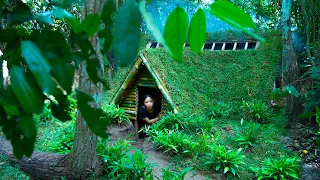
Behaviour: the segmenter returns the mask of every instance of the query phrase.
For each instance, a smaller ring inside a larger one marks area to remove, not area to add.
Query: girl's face
[[[154,106],[154,100],[152,98],[148,97],[144,100],[144,104],[147,110],[152,110]]]

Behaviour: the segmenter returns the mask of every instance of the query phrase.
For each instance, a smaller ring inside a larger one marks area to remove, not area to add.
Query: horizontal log
[[[130,116],[129,115],[129,119],[135,121],[137,120],[136,117]]]
[[[121,104],[118,106],[126,108],[125,107],[131,108],[135,108],[137,106],[134,104]]]
[[[128,107],[123,107],[125,110],[134,111],[136,112],[136,107],[132,108]]]
[[[155,84],[146,84],[138,83],[139,86],[148,87],[156,88],[158,86]]]
[[[129,114],[136,115],[136,111],[128,110],[124,111]]]
[[[131,95],[127,95],[127,97],[132,98],[136,98],[136,94],[132,95],[131,93]]]

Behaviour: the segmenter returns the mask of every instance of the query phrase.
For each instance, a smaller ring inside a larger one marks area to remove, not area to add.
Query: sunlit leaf
[[[56,7],[52,12],[51,10],[51,15],[55,16],[58,19],[66,20],[71,26],[76,33],[77,33],[81,32],[79,31],[79,27],[80,23],[75,16],[74,16],[66,10],[60,7]]]
[[[83,92],[77,91],[77,92],[78,110],[79,108],[81,114],[89,128],[97,135],[101,137],[106,138],[107,136],[105,132],[106,128],[107,124],[108,126],[108,121],[100,121],[100,117],[103,113],[103,111],[99,109],[97,109],[90,107],[89,102],[90,104],[93,100],[93,98],[87,94]]]
[[[294,95],[295,97],[299,97],[300,94],[294,86],[290,85],[285,87],[287,88],[286,89],[289,93],[290,94]]]
[[[151,13],[147,12],[145,5],[147,3],[144,1],[140,1],[139,7],[141,14],[145,21],[148,28],[152,34],[156,41],[163,45],[165,45],[164,37],[163,36],[160,30],[157,26],[155,20],[153,18]]]
[[[86,32],[88,37],[90,37],[92,36],[98,31],[100,23],[100,17],[96,12],[95,14],[91,14],[87,15],[83,21],[80,25],[79,27],[79,31]]]
[[[53,17],[51,17],[49,12],[44,12],[46,13],[41,13],[36,15],[36,16],[33,18],[39,22],[43,23],[52,24],[54,23],[53,19],[51,18]]]
[[[24,70],[20,67],[15,65],[14,64],[10,70],[10,72],[11,82],[14,93],[18,99],[22,107],[26,113],[38,113],[42,112],[42,110],[44,103],[43,97],[41,94],[40,90],[36,88],[34,84],[32,84],[24,72]]]
[[[190,48],[196,53],[200,54],[203,46],[206,40],[206,19],[205,12],[201,9],[199,9],[194,15],[191,20],[190,29],[189,27],[188,41],[190,45]]]
[[[138,4],[133,0],[127,0],[120,9],[115,21],[114,28],[114,32],[113,47],[114,51],[115,59],[120,62],[120,65],[129,65],[135,60],[137,53],[139,45],[140,37],[140,30],[141,20],[140,13],[138,8]]]
[[[256,27],[252,19],[249,14],[245,12],[230,2],[226,1],[216,1],[210,5],[210,12],[217,17],[231,25],[261,41],[265,43],[265,39],[253,32],[247,29],[247,28],[251,28],[256,29]]]
[[[171,54],[175,60],[182,62],[182,56],[183,44],[185,43],[187,35],[188,27],[188,18],[186,13],[184,9],[180,7],[177,7],[174,11],[173,10],[167,19],[164,31],[164,37],[165,43],[168,47]]]

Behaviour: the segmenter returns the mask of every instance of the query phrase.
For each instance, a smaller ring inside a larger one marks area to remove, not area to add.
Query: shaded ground
[[[291,130],[289,130],[290,137],[286,137],[282,138],[283,143],[291,150],[299,155],[302,162],[302,167],[301,178],[299,179],[306,180],[320,180],[320,149],[316,146],[315,142],[317,141],[317,137],[315,135],[313,130],[301,124],[297,124],[293,126]]]

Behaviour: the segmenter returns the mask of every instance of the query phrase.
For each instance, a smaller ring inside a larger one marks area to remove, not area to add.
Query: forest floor
[[[282,140],[285,145],[295,153],[300,154],[300,156],[302,167],[301,175],[300,179],[303,180],[320,180],[320,148],[317,147],[315,143],[317,139],[316,135],[314,134],[314,130],[309,126],[305,126],[301,124],[296,124],[296,125],[292,127],[289,131],[288,136],[285,136]]]

